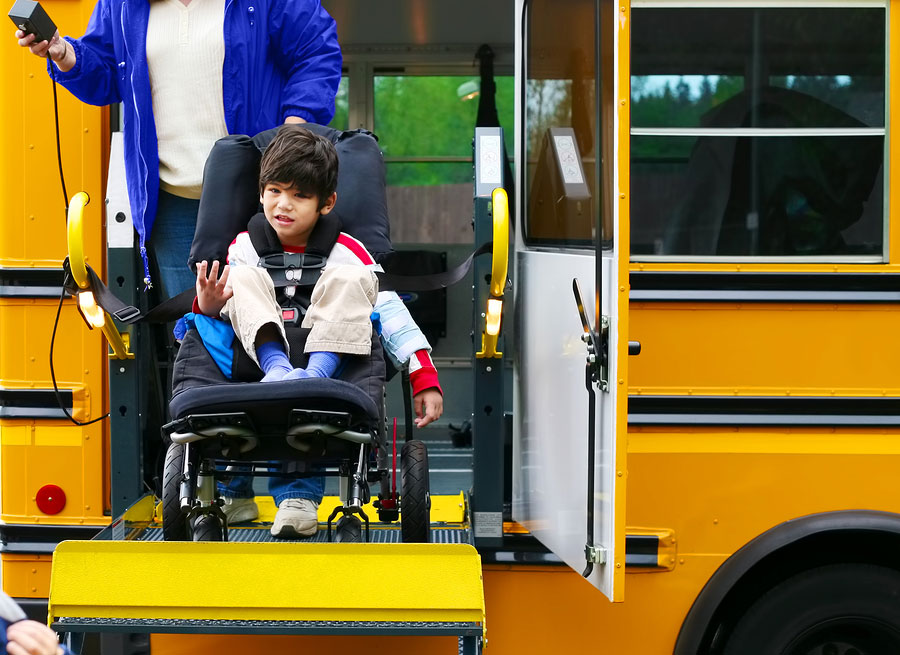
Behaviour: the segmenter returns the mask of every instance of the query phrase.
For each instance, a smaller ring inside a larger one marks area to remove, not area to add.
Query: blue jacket
[[[341,77],[342,59],[334,21],[317,0],[226,0],[224,23],[225,56],[223,68],[223,95],[226,124],[230,134],[255,134],[278,125],[288,116],[298,116],[320,124],[328,124],[334,115],[334,99]],[[149,0],[98,0],[84,36],[79,39],[66,38],[74,47],[77,64],[65,74],[53,68],[57,80],[82,101],[96,106],[123,103],[126,177],[133,221],[137,234],[146,277],[149,282],[146,247],[155,220],[159,187],[157,142],[145,46],[149,11]]]

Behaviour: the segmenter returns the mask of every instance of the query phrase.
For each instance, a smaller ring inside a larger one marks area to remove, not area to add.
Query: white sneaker
[[[308,499],[300,498],[288,498],[281,502],[276,513],[274,521],[270,531],[274,537],[289,539],[312,536],[318,531],[318,517],[317,513],[318,503]]]
[[[254,498],[242,498],[224,497],[224,503],[222,509],[227,519],[228,525],[254,520],[259,517],[259,510]]]

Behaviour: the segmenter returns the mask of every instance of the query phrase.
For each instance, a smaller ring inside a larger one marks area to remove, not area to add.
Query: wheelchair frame
[[[363,508],[371,499],[370,482],[380,482],[381,490],[374,504],[381,522],[390,523],[400,519],[403,542],[429,542],[430,532],[427,450],[421,441],[407,441],[403,447],[401,482],[403,489],[411,490],[403,513],[403,497],[393,487],[389,464],[383,404],[379,420],[366,426],[357,425],[349,413],[321,410],[292,409],[284,434],[279,436],[299,457],[285,457],[278,435],[262,434],[256,430],[250,416],[243,412],[189,415],[166,424],[161,430],[169,441],[163,473],[163,531],[165,540],[228,541],[228,521],[222,509],[223,500],[216,493],[216,480],[237,475],[260,476],[308,477],[315,475],[341,478],[342,504],[335,507],[327,521],[327,541],[360,541],[362,522],[366,529],[366,541],[370,541],[370,520]],[[312,462],[336,465],[337,472],[311,468]],[[223,468],[236,465],[251,466],[251,471],[234,471]],[[256,451],[262,458],[235,458]],[[281,470],[273,470],[273,459],[281,460]],[[265,473],[256,472],[255,467],[269,468]],[[396,456],[396,433],[392,450]],[[331,526],[340,513],[333,533]],[[320,460],[312,452],[322,452]]]

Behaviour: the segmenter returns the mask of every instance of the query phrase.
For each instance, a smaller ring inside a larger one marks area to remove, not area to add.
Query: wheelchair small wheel
[[[425,444],[417,439],[404,443],[401,454],[401,478],[400,517],[402,541],[406,543],[430,543],[430,500],[428,458]]]
[[[183,541],[188,539],[186,518],[180,507],[180,486],[184,463],[184,445],[170,442],[166,454],[163,473],[162,508],[162,524],[164,540],[169,541]]]
[[[335,530],[334,542],[343,543],[358,543],[362,541],[362,526],[359,518],[352,515],[342,516],[337,522]]]
[[[212,541],[219,542],[223,541],[223,526],[221,520],[216,516],[209,514],[198,516],[193,522],[191,533],[192,540],[196,542],[201,541]]]

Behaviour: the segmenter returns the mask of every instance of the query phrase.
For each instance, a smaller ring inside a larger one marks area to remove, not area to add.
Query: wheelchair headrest
[[[262,153],[275,135],[276,128],[251,137],[246,135],[229,135],[216,142],[206,162],[197,223],[188,264],[193,269],[199,261],[216,259],[224,263],[228,247],[237,234],[246,230],[250,218],[259,211],[259,172]],[[391,250],[383,158],[374,135],[365,130],[341,131],[315,124],[303,124],[305,128],[334,142],[339,158],[337,202],[333,211],[340,219],[344,231],[359,239],[377,260]]]

